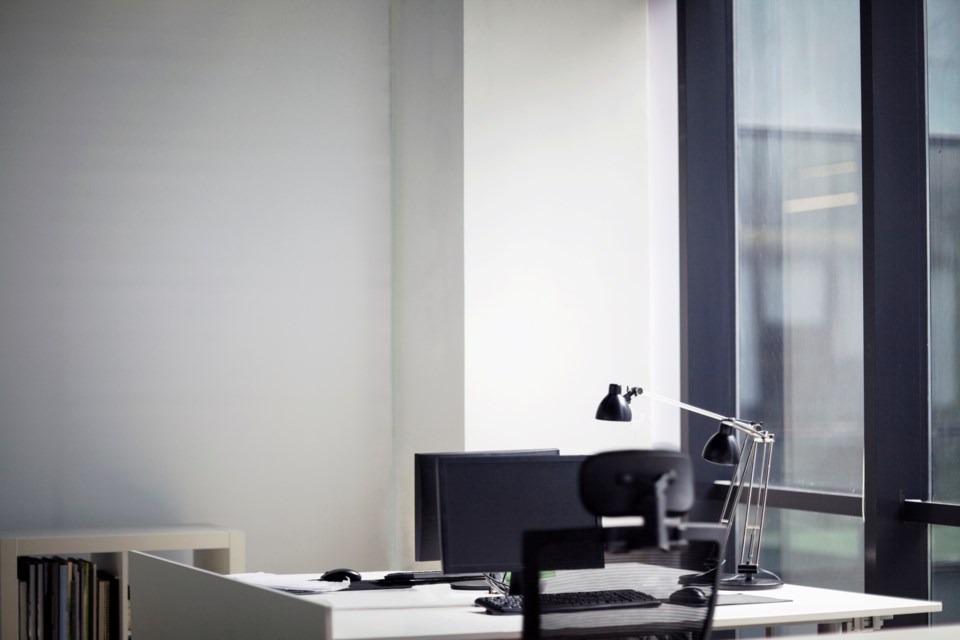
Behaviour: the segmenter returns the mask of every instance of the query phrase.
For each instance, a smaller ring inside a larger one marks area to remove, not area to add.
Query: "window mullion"
[[[863,169],[865,457],[865,575],[867,592],[915,598],[929,598],[929,546],[926,526],[901,522],[901,498],[928,495],[928,408],[926,152],[924,37],[923,0],[861,0],[861,36]],[[917,624],[905,617],[896,624]]]

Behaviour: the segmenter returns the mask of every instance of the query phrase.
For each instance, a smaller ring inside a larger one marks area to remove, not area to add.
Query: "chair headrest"
[[[643,515],[649,515],[652,503],[659,499],[664,501],[663,508],[666,515],[676,517],[685,515],[693,505],[694,500],[692,464],[687,454],[675,451],[655,450],[624,450],[599,453],[589,457],[582,464],[580,474],[580,486],[581,498],[586,509],[595,515],[609,517]]]

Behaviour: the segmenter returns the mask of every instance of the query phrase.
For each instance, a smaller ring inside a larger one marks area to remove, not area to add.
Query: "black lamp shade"
[[[721,422],[719,429],[706,443],[702,452],[702,457],[707,461],[715,464],[727,466],[734,466],[738,464],[740,459],[740,449],[735,430],[731,425]]]
[[[621,393],[621,387],[617,384],[610,384],[608,393],[600,403],[597,409],[596,415],[596,419],[601,420],[627,422],[632,421],[632,411],[626,399]]]

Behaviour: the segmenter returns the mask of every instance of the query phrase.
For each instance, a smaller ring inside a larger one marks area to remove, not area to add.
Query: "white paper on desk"
[[[339,582],[327,581],[307,578],[302,576],[276,574],[259,572],[255,573],[229,574],[229,577],[252,584],[288,591],[319,593],[343,590],[350,586],[349,578]]]

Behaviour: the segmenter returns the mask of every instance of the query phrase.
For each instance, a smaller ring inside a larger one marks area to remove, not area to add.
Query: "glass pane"
[[[960,297],[960,147],[960,11],[960,3],[955,0],[927,0],[927,44],[929,143],[928,153],[929,195],[930,332],[931,456],[932,498],[942,501],[960,502],[960,399],[960,315],[957,308]]]
[[[957,605],[960,601],[960,528],[940,526],[932,526],[932,588],[931,599],[943,601],[943,612],[933,615],[932,621],[937,624],[950,623],[960,623],[960,609]]]
[[[931,497],[938,501],[960,502],[960,395],[960,315],[957,308],[960,297],[960,181],[956,180],[960,172],[960,99],[960,3],[955,0],[927,0],[927,46],[929,225],[930,349],[931,441]],[[931,556],[932,597],[944,602],[943,613],[932,615],[935,623],[960,622],[960,553],[960,528],[933,526],[931,530]]]
[[[736,124],[738,208],[739,416],[762,421],[778,438],[773,469],[774,483],[859,494],[861,487],[863,423],[863,373],[859,17],[858,0],[740,0],[735,4]]]
[[[863,523],[859,518],[779,509],[769,509],[761,558],[762,567],[775,573],[789,583],[858,592],[862,592],[864,588],[863,564],[864,538]]]
[[[776,574],[789,583],[858,592],[864,591],[863,558],[864,526],[859,518],[776,509],[769,509],[765,526],[764,541],[760,561],[761,567]],[[816,624],[778,627],[778,636],[816,634]],[[763,629],[749,633],[739,632],[738,637],[763,637]],[[764,594],[776,597],[776,592]]]

